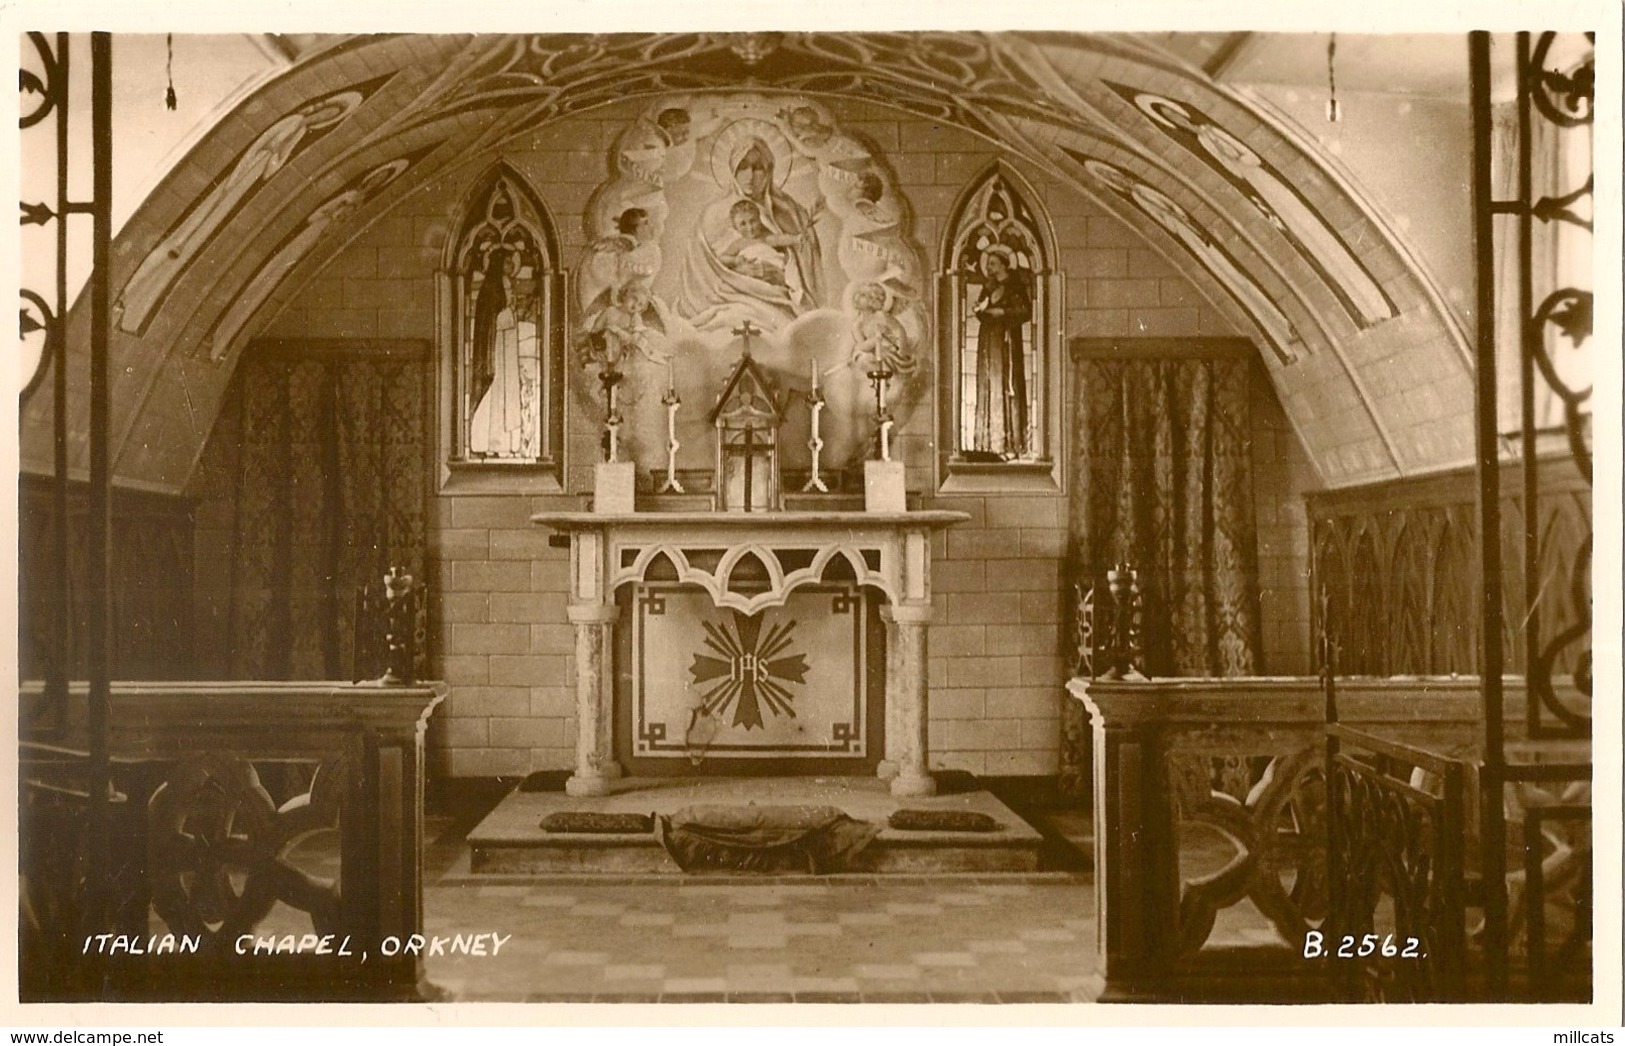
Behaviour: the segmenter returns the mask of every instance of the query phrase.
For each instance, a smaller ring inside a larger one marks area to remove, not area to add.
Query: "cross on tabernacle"
[[[751,338],[762,333],[760,329],[754,327],[750,320],[746,318],[739,327],[731,332],[743,339],[743,350],[746,355],[750,354]]]

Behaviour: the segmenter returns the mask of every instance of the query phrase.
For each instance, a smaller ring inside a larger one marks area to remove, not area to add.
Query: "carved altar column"
[[[613,754],[614,639],[619,610],[613,600],[613,589],[606,583],[606,569],[602,559],[604,545],[601,533],[590,530],[578,534],[572,542],[571,569],[571,599],[567,614],[576,631],[575,674],[577,717],[576,759],[574,773],[566,782],[566,793],[575,796],[608,795],[612,781],[622,774]]]
[[[571,605],[567,613],[576,630],[575,658],[576,662],[577,731],[575,772],[566,782],[566,792],[573,796],[608,795],[613,780],[622,773],[613,756],[614,631],[619,609],[613,604]]]
[[[929,772],[928,629],[932,611],[929,605],[900,605],[883,608],[883,617],[888,624],[887,691],[887,753],[896,769],[890,787],[894,796],[926,796],[936,794],[936,782]]]

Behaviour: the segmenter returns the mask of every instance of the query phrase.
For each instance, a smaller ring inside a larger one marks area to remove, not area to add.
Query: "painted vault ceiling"
[[[243,347],[329,259],[405,197],[465,164],[485,165],[522,137],[559,119],[630,98],[666,93],[748,88],[865,100],[977,134],[1039,166],[1125,222],[1180,269],[1258,348],[1285,409],[1325,483],[1336,487],[1435,470],[1471,459],[1471,369],[1464,335],[1400,240],[1323,156],[1260,105],[1215,81],[1207,70],[1236,59],[1241,33],[1176,40],[1163,36],[943,32],[446,36],[369,36],[299,40],[291,66],[226,113],[135,212],[113,246],[114,472],[123,485],[168,491],[184,490]],[[40,473],[51,469],[50,398],[32,397],[23,409],[23,467]],[[86,402],[76,388],[69,425],[75,466],[83,467]],[[70,318],[70,365],[83,365],[86,309]],[[1419,398],[1406,376],[1423,376],[1430,395]]]

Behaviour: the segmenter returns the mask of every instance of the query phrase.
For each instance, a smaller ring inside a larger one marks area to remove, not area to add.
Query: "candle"
[[[811,381],[811,391],[815,393],[818,391],[818,361],[814,358],[809,361],[810,365]]]
[[[668,372],[668,391],[675,394],[674,368],[672,356],[668,355],[666,362],[666,368]]]

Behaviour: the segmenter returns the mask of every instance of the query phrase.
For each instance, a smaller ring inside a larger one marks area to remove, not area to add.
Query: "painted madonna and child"
[[[841,131],[826,110],[804,99],[783,96],[731,95],[661,98],[621,133],[611,154],[612,176],[595,194],[586,216],[592,241],[576,278],[576,358],[588,372],[610,368],[622,374],[619,397],[627,450],[645,465],[664,459],[666,415],[661,400],[674,390],[684,405],[678,429],[689,467],[702,468],[710,453],[705,414],[741,353],[742,331],[750,331],[751,353],[785,391],[807,389],[815,372],[829,405],[823,428],[826,462],[854,465],[867,454],[875,426],[871,372],[889,373],[888,401],[901,422],[927,388],[927,305],[919,250],[908,238],[906,209],[888,167],[871,149]],[[790,411],[785,437],[788,446],[805,444],[806,411]],[[602,414],[596,380],[571,380],[577,395]]]

